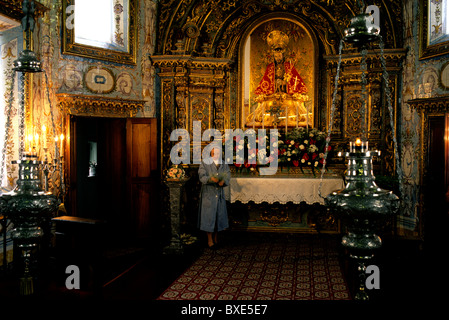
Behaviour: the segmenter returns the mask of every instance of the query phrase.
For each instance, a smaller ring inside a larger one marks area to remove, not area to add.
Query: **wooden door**
[[[157,237],[156,233],[159,220],[159,195],[160,185],[157,160],[157,123],[156,119],[128,119],[126,125],[127,165],[127,189],[134,229],[138,238],[153,238]]]
[[[68,214],[81,217],[106,220],[108,233],[115,238],[127,239],[150,237],[153,233],[158,220],[159,182],[157,159],[157,124],[156,119],[136,119],[81,117],[71,117],[70,124],[71,142],[69,160],[70,179],[68,206]],[[97,146],[97,156],[98,164],[95,176],[89,176],[89,156],[88,147],[90,142],[95,142]]]
[[[445,182],[446,174],[445,169],[446,165],[445,161],[447,157],[445,154],[445,125],[446,119],[442,116],[433,116],[429,118],[428,152],[427,157],[427,180],[424,192],[426,196],[426,214],[424,218],[424,231],[426,240],[437,242],[441,240],[441,236],[446,232],[448,225],[448,220],[447,204],[445,200],[446,186]]]

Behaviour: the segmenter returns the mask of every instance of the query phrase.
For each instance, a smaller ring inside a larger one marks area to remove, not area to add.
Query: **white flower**
[[[305,159],[301,159],[301,163],[305,163]]]
[[[318,166],[318,161],[315,161],[314,165],[315,167]]]
[[[309,152],[315,152],[319,149],[315,146],[317,145],[310,145],[309,148]]]
[[[291,140],[290,143],[292,145],[294,145],[295,141],[293,140]]]
[[[304,144],[308,144],[308,140],[304,140]]]
[[[278,145],[278,143],[274,142],[273,145],[273,147],[277,147]]]
[[[314,135],[315,134],[311,133],[310,132],[309,137],[313,137]]]
[[[238,148],[240,150],[244,149],[243,148],[243,145],[239,145]]]
[[[287,161],[291,161],[291,158],[287,158]]]
[[[303,150],[305,147],[302,143],[299,147],[300,150]]]

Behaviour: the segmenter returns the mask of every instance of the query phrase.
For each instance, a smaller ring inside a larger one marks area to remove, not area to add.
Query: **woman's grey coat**
[[[202,161],[200,165],[198,173],[199,175],[199,179],[202,184],[200,196],[199,212],[198,217],[198,227],[202,230],[208,232],[221,231],[229,227],[224,188],[225,186],[229,185],[230,177],[230,170],[228,165],[224,163],[219,164],[218,170],[214,162],[207,164]],[[225,184],[221,187],[216,183],[210,181],[211,177],[217,174],[227,174],[224,180]]]

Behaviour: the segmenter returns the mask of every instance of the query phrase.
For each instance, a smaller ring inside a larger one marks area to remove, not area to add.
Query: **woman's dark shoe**
[[[211,244],[213,245],[208,245],[208,248],[212,250],[216,250],[217,248],[216,244]]]

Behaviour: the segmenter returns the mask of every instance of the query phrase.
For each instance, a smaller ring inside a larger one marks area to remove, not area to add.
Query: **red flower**
[[[250,166],[251,165],[247,162],[246,161],[244,165],[246,167],[244,168],[249,168]]]
[[[330,151],[331,150],[331,146],[329,145],[327,149],[327,151]]]
[[[309,160],[309,157],[307,153],[305,153],[302,158],[303,159],[306,161]]]
[[[241,164],[236,163],[234,164],[238,169],[241,165]]]
[[[312,156],[312,160],[314,160],[318,155],[315,153],[313,153]]]
[[[293,160],[293,165],[296,167],[298,167],[299,163],[299,161],[297,160]]]

